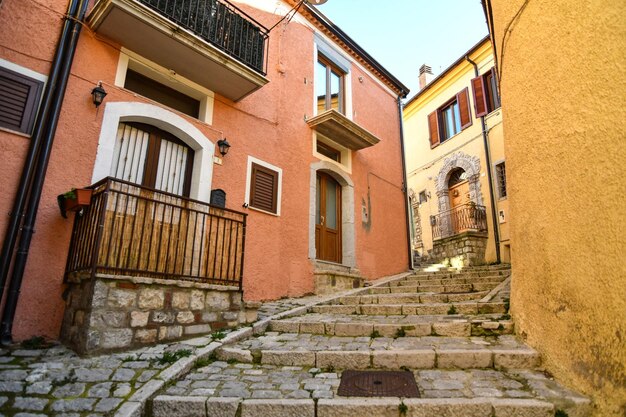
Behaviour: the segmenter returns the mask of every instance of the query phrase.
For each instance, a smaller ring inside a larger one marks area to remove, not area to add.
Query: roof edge
[[[426,86],[413,96],[404,106],[407,107],[429,90],[435,85],[457,66],[463,62],[465,58],[473,53],[481,47],[485,42],[490,41],[490,35],[488,34],[484,37],[456,60],[443,71],[429,82]]]

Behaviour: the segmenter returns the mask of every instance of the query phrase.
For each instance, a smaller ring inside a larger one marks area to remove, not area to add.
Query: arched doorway
[[[471,202],[469,184],[467,177],[467,173],[461,168],[457,168],[450,172],[450,177],[448,181],[448,196],[450,204],[450,213],[451,225],[454,233],[458,233],[464,229],[464,223],[459,215],[461,208]]]
[[[338,263],[342,263],[342,235],[341,231],[342,217],[342,209],[341,186],[336,180],[326,173],[321,172],[317,172],[316,177],[316,214],[315,239],[316,259]]]

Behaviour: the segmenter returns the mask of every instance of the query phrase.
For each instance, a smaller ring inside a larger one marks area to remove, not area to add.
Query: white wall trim
[[[209,202],[212,179],[213,164],[212,159],[216,146],[200,131],[193,125],[177,114],[164,108],[151,104],[135,102],[110,102],[105,104],[105,108],[92,178],[92,184],[110,175],[118,128],[120,122],[140,122],[155,126],[174,135],[184,142],[194,150],[193,172],[191,182],[190,197],[205,202]]]
[[[186,78],[179,75],[172,71],[125,48],[121,48],[116,75],[115,85],[124,89],[126,74],[129,68],[134,71],[197,100],[200,102],[198,119],[208,124],[212,124],[213,120],[214,100],[214,92]]]
[[[246,183],[244,203],[251,209],[265,213],[276,216],[281,216],[282,185],[282,177],[283,173],[281,168],[251,156],[248,156],[247,167]],[[277,205],[276,209],[278,210],[274,213],[259,209],[255,207],[250,206],[250,194],[251,182],[252,164],[254,163],[274,171],[278,173]]]
[[[27,68],[6,60],[0,58],[0,66],[23,75],[44,83],[46,83],[48,78],[47,76]]]

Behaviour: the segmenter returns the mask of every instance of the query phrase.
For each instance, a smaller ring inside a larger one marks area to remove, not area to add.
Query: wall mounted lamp
[[[99,81],[97,86],[93,89],[91,93],[94,106],[95,105],[97,109],[102,103],[107,94],[107,93],[102,86],[102,82],[100,81]]]
[[[224,156],[228,153],[229,149],[231,146],[228,142],[226,138],[225,139],[221,139],[217,141],[217,145],[219,149],[220,154],[223,156]]]

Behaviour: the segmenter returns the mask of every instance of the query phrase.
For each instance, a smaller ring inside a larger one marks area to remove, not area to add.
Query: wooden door
[[[342,259],[341,249],[342,245],[341,232],[341,186],[331,176],[321,173],[317,173],[316,220],[315,234],[316,252],[316,258],[332,262],[341,263]]]
[[[451,220],[453,229],[455,233],[459,233],[466,228],[465,222],[464,222],[462,217],[463,213],[461,207],[469,203],[470,202],[469,183],[467,180],[454,185],[449,188],[449,196],[451,211]]]

